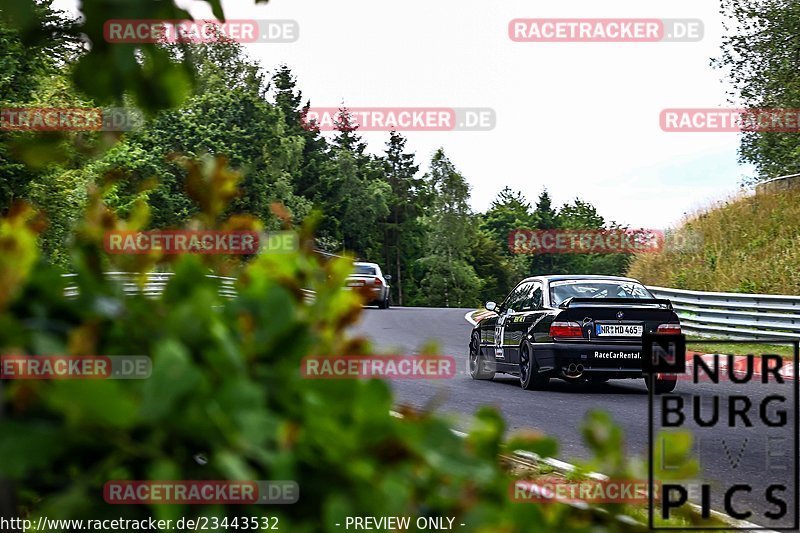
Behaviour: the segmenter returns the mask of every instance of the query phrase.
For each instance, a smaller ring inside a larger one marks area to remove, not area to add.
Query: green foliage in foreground
[[[444,421],[430,414],[411,414],[400,420],[388,414],[394,403],[388,385],[379,381],[305,381],[299,376],[302,357],[313,354],[360,354],[370,351],[364,340],[348,338],[344,330],[361,312],[357,295],[340,290],[351,264],[345,259],[322,264],[310,251],[310,235],[304,235],[305,249],[294,255],[260,257],[240,273],[239,298],[223,301],[206,273],[218,264],[206,258],[187,258],[173,265],[174,275],[160,300],[126,296],[101,275],[108,260],[100,252],[104,232],[114,228],[139,229],[177,205],[182,212],[177,224],[197,214],[192,203],[180,202],[178,180],[196,193],[186,197],[210,209],[195,220],[213,228],[230,202],[241,202],[232,225],[265,223],[265,198],[297,196],[297,214],[304,213],[308,200],[318,200],[306,180],[326,163],[333,163],[334,177],[348,177],[353,184],[378,167],[372,157],[353,170],[351,152],[322,157],[327,150],[316,134],[302,135],[293,117],[301,101],[285,71],[276,101],[288,130],[283,130],[276,110],[253,96],[258,90],[235,94],[260,114],[260,129],[235,132],[186,127],[180,130],[207,151],[224,152],[230,161],[249,159],[246,145],[241,152],[225,149],[230,141],[245,143],[255,131],[279,142],[265,147],[238,196],[230,185],[241,182],[220,162],[202,158],[183,145],[165,114],[160,138],[143,132],[137,143],[121,144],[112,152],[81,135],[56,137],[66,156],[53,160],[53,138],[31,135],[22,152],[9,149],[20,139],[0,136],[0,202],[0,354],[147,355],[154,361],[152,378],[141,381],[0,381],[0,515],[83,519],[217,516],[278,516],[281,531],[335,531],[346,515],[453,516],[472,531],[564,531],[629,529],[603,514],[586,515],[568,507],[514,504],[509,496],[511,478],[498,464],[505,424],[495,410],[481,410],[467,439],[456,438]],[[73,89],[96,104],[123,103],[125,97],[149,112],[175,108],[204,109],[235,121],[242,117],[229,95],[223,94],[214,69],[204,75],[185,48],[180,58],[157,46],[109,45],[101,37],[108,1],[86,0],[80,5],[85,18],[76,28],[95,43],[88,52],[67,48],[58,64],[38,65],[54,37],[45,0],[3,0],[0,42],[8,81],[0,82],[0,102],[20,104],[49,103],[48,94],[64,91],[67,104],[77,97]],[[121,480],[242,480],[295,479],[301,487],[301,501],[286,507],[108,506],[102,498],[106,481]],[[112,167],[133,173],[136,184],[157,177],[172,188],[154,193],[149,204],[135,203],[149,188],[108,189],[87,170],[88,159],[105,156]],[[117,0],[116,17],[181,19],[189,16],[169,1]],[[380,195],[396,197],[381,213],[409,235],[419,231],[409,212],[396,210],[418,187],[391,182]],[[539,435],[513,438],[513,446],[546,455],[555,453],[554,442]],[[465,191],[455,178],[456,196],[437,215],[459,221],[466,217]],[[50,207],[50,246],[42,247],[43,220],[32,210],[14,203],[21,198]],[[64,298],[65,282],[52,259],[77,274],[78,298]],[[399,157],[391,169],[393,180],[411,180],[415,172],[409,158]],[[152,147],[163,145],[191,158],[152,159]],[[301,287],[316,290],[316,302],[303,305]],[[209,173],[220,189],[192,186]],[[155,265],[147,258],[127,264],[144,272]],[[28,188],[32,162],[46,166]],[[621,450],[595,435],[596,450]],[[222,18],[221,1],[208,0],[216,16]],[[70,211],[54,224],[52,211]],[[34,70],[19,60],[29,53]],[[99,202],[103,195],[116,214]],[[337,147],[358,154],[351,144]],[[473,267],[461,265],[465,279]],[[262,88],[252,75],[250,88]],[[420,235],[413,249],[424,249]]]
[[[349,260],[322,262],[307,250],[294,255],[260,256],[240,275],[238,299],[222,300],[202,258],[188,257],[175,264],[175,275],[160,300],[124,296],[119,288],[106,282],[96,266],[99,235],[87,221],[73,251],[79,296],[71,300],[64,296],[64,279],[51,267],[37,259],[36,220],[31,210],[19,210],[0,224],[0,241],[18,260],[0,263],[0,286],[14,289],[0,294],[0,353],[147,355],[154,361],[152,378],[138,381],[17,381],[3,384],[0,426],[0,477],[13,483],[18,504],[31,517],[100,519],[116,517],[174,519],[181,516],[278,516],[283,531],[335,531],[346,515],[454,516],[472,531],[546,531],[587,529],[592,521],[563,507],[513,503],[508,495],[511,479],[498,463],[505,424],[494,410],[479,411],[474,429],[465,440],[455,436],[441,418],[411,413],[401,420],[388,414],[394,405],[388,384],[377,380],[304,380],[299,372],[302,357],[311,354],[356,354],[368,352],[367,344],[342,332],[360,314],[358,295],[340,289],[349,271]],[[301,487],[299,503],[281,507],[206,506],[110,506],[103,502],[103,485],[109,480],[294,479]],[[540,435],[516,437],[513,445],[547,455],[555,452],[554,442]],[[302,304],[301,286],[317,291],[314,304]],[[197,453],[208,458],[205,466],[193,460]]]

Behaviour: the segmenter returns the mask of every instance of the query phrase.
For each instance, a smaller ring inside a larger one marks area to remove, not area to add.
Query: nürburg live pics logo
[[[657,380],[689,373],[673,392],[657,395],[656,386],[649,386],[649,527],[658,530],[746,530],[797,531],[800,524],[798,513],[798,487],[800,480],[798,465],[798,340],[740,341],[725,340],[725,346],[743,354],[757,346],[763,353],[743,356],[713,353],[720,341],[690,341],[694,349],[705,350],[708,354],[691,353],[688,364],[684,335],[645,334],[643,338],[643,369],[651,385]],[[793,358],[768,352],[786,344],[793,348]],[[659,486],[660,498],[653,498],[653,486]]]

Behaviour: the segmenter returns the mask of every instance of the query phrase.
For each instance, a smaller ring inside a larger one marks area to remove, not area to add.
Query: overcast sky
[[[558,205],[578,197],[593,203],[605,218],[636,227],[660,228],[676,224],[682,215],[736,192],[742,178],[753,172],[737,162],[738,133],[666,133],[659,128],[659,112],[665,108],[702,108],[727,106],[722,73],[709,67],[710,58],[719,56],[723,27],[717,0],[663,0],[643,2],[639,0],[505,0],[498,2],[467,0],[275,0],[256,6],[252,0],[222,0],[227,17],[233,19],[292,19],[298,21],[301,35],[295,43],[247,44],[248,53],[270,71],[285,62],[294,70],[303,93],[316,108],[345,104],[350,107],[487,107],[495,109],[498,121],[493,131],[408,132],[409,146],[424,171],[433,152],[441,146],[470,183],[474,210],[484,210],[505,185],[523,192],[532,203],[545,187]],[[508,39],[508,21],[517,18],[659,18],[702,19],[705,33],[701,42],[613,43],[517,43]],[[197,18],[212,18],[207,3],[189,0],[178,2]],[[362,133],[373,153],[382,151],[389,133]],[[56,0],[55,7],[75,12],[78,0]]]

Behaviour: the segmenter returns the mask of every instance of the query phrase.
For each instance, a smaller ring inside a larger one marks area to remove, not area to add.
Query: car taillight
[[[376,277],[375,279],[374,277],[373,284],[377,286],[383,285],[382,284],[382,282],[380,278]]]
[[[550,327],[550,337],[583,337],[583,332],[581,326],[575,322],[553,322]]]
[[[681,334],[681,328],[680,324],[662,324],[657,327],[657,333],[664,334]]]

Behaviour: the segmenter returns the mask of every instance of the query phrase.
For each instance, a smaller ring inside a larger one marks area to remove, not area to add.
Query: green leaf
[[[137,405],[129,391],[126,383],[119,380],[71,380],[52,382],[47,393],[47,401],[53,411],[62,413],[66,418],[71,431],[80,431],[85,427],[126,429],[134,426],[138,422],[137,415]]]
[[[558,441],[536,432],[524,432],[519,434],[515,434],[510,437],[506,444],[506,449],[510,451],[526,451],[535,453],[541,457],[555,457],[558,452]]]
[[[699,470],[699,463],[693,455],[694,439],[691,431],[659,431],[654,443],[653,458],[654,463],[653,467],[654,477],[660,480],[666,480],[670,479],[683,480],[691,479]]]
[[[63,433],[61,429],[46,424],[24,423],[13,421],[0,421],[0,473],[0,477],[5,477],[13,479],[19,478],[32,471],[47,468],[59,455],[62,449]]]
[[[201,373],[197,367],[192,364],[191,357],[185,346],[175,339],[158,342],[154,350],[152,376],[144,383],[141,407],[141,415],[149,420],[159,420],[169,416],[180,408],[180,403],[199,387],[203,379]]]

